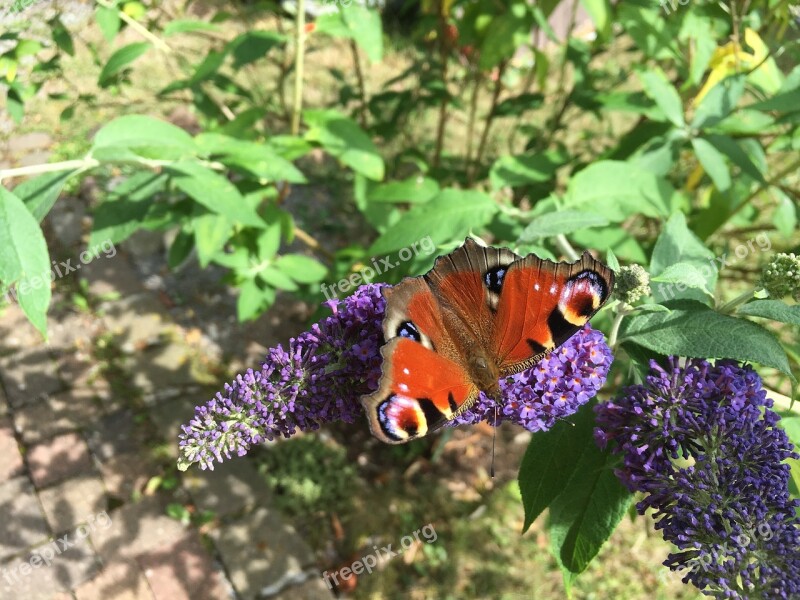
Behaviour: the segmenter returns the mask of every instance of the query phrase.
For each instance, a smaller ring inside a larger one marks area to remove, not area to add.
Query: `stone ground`
[[[0,599],[134,599],[161,600],[331,598],[309,546],[271,505],[270,494],[248,457],[227,462],[211,472],[196,470],[179,475],[174,469],[179,425],[191,419],[193,406],[206,401],[221,383],[219,362],[226,359],[226,369],[256,364],[267,347],[302,329],[302,306],[243,326],[231,321],[233,299],[222,292],[211,292],[201,273],[189,265],[176,274],[163,271],[163,240],[144,236],[66,276],[75,282],[57,282],[46,344],[15,305],[0,310],[0,564]],[[77,257],[85,245],[87,225],[82,202],[69,197],[60,199],[45,224],[53,258]],[[16,139],[0,151],[14,165],[47,160],[48,135],[34,134]],[[81,281],[92,308],[81,311],[70,298]],[[199,517],[186,524],[166,514],[182,504]]]

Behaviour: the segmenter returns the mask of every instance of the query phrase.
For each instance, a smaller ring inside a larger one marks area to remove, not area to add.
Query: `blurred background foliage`
[[[436,256],[451,250],[472,232],[496,244],[554,259],[574,258],[575,247],[593,249],[613,267],[637,263],[649,271],[653,294],[629,305],[618,302],[595,319],[618,352],[608,391],[640,378],[648,358],[671,353],[755,361],[772,388],[790,396],[800,357],[796,303],[774,304],[758,286],[760,269],[777,251],[799,252],[800,82],[797,8],[787,1],[578,1],[422,0],[215,3],[98,0],[94,3],[53,2],[31,19],[30,2],[16,1],[0,11],[0,86],[14,131],[49,130],[57,140],[55,162],[2,170],[0,280],[14,295],[32,322],[44,333],[51,289],[31,280],[50,271],[51,259],[39,224],[64,190],[76,194],[89,177],[105,191],[92,199],[90,249],[106,241],[119,245],[139,230],[167,232],[172,269],[190,261],[225,268],[225,282],[238,289],[238,319],[257,319],[280,298],[320,302],[375,264],[393,264],[373,279],[391,282],[427,271]],[[384,578],[364,578],[356,593],[368,595],[435,585],[439,597],[499,595],[549,582],[541,597],[561,597],[558,567],[538,543],[516,535],[522,523],[516,482],[502,486],[487,505],[492,514],[476,510],[476,500],[493,488],[484,475],[453,495],[429,483],[388,483],[374,472],[370,501],[393,507],[382,526],[402,536],[448,510],[437,544],[420,548],[422,559],[390,565]],[[323,525],[307,532],[323,547],[332,535],[340,557],[359,550],[380,515],[346,490],[361,490],[340,451],[301,438],[285,444],[307,444],[264,459],[267,479],[291,510]],[[614,537],[574,591],[585,598],[691,595],[672,574],[662,578],[658,541],[624,520],[622,537]],[[437,457],[437,443],[424,441],[414,447],[380,450],[398,468]],[[625,564],[633,541],[645,549],[636,564]],[[712,331],[688,340],[684,332],[710,322]],[[729,318],[751,324],[736,339]],[[418,252],[423,237],[435,244],[436,252]],[[308,476],[289,482],[296,469]]]

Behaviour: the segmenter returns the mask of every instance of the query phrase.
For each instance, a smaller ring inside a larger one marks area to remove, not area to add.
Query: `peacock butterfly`
[[[404,443],[435,430],[470,407],[481,391],[500,401],[499,378],[523,371],[531,367],[577,332],[606,302],[614,286],[614,272],[587,253],[573,263],[548,261],[531,254],[523,258],[506,248],[483,247],[468,237],[464,244],[449,254],[437,258],[432,269],[421,277],[407,278],[394,287],[384,289],[386,309],[382,325],[386,343],[381,350],[383,359],[382,374],[377,391],[361,398],[373,435],[387,443]]]

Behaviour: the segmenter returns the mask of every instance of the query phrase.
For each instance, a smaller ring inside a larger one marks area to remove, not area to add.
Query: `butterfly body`
[[[421,277],[407,278],[397,285],[384,291],[387,303],[383,326],[386,343],[382,348],[383,368],[378,390],[362,399],[374,435],[386,443],[403,443],[433,431],[469,408],[481,391],[500,402],[499,379],[531,367],[582,327],[607,299],[613,287],[614,273],[587,253],[575,263],[555,263],[530,255],[523,258],[507,249],[481,246],[468,238],[463,245],[451,253],[437,259],[432,270]]]

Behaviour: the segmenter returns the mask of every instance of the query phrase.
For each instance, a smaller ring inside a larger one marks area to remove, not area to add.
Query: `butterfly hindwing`
[[[548,352],[558,347],[584,326],[609,297],[614,284],[614,272],[585,252],[581,259],[573,263],[556,263],[531,255],[512,264],[505,276],[499,302],[492,345],[503,374],[517,373],[528,368],[540,360]]]
[[[440,427],[476,398],[478,392],[462,367],[419,342],[405,337],[395,337],[382,347],[383,371],[379,388],[372,394],[362,398],[362,403],[367,413],[372,434],[385,443],[403,443],[426,434]]]

